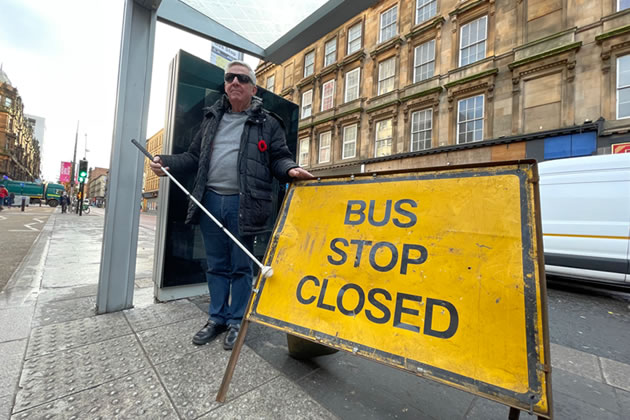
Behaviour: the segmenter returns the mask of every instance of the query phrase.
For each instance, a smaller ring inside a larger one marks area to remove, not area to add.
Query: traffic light
[[[80,160],[79,164],[79,168],[78,179],[79,183],[83,183],[86,181],[87,177],[88,161],[86,160]]]

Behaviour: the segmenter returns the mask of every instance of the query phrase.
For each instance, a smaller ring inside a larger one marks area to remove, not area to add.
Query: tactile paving
[[[95,295],[81,298],[57,301],[38,302],[35,313],[32,326],[34,327],[47,325],[94,316],[95,315],[96,299]]]
[[[134,335],[128,335],[72,349],[60,351],[51,355],[30,359],[25,361],[20,382],[21,389],[17,393],[14,411],[22,410],[75,393],[147,368],[149,363]]]
[[[200,350],[200,346],[192,344],[192,338],[195,333],[205,325],[207,318],[204,314],[199,313],[198,317],[158,327],[143,331],[138,334],[143,347],[154,364],[162,363],[182,356]]]
[[[222,335],[218,339],[203,347],[203,351],[199,351],[171,361],[156,366],[156,370],[178,411],[181,416],[186,419],[192,419],[208,412],[219,405],[215,399],[228,363],[231,352],[222,349]],[[252,390],[274,378],[279,374],[264,360],[244,345],[229,388],[228,401],[232,400],[238,396]]]
[[[122,313],[113,313],[39,327],[32,330],[27,353],[27,359],[35,357],[39,357],[59,351],[69,349],[118,337],[133,333]]]
[[[165,303],[152,305],[147,307],[139,308],[135,308],[123,311],[134,331],[140,331],[184,320],[198,317],[201,311],[193,304],[187,300],[178,300]]]
[[[14,414],[11,420],[32,419],[62,419],[66,420],[85,419],[178,419],[178,416],[154,373],[150,370],[144,370],[133,375],[129,375],[114,381],[47,403]]]

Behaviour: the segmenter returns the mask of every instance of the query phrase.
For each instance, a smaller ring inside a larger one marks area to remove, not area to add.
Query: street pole
[[[76,160],[77,146],[78,138],[79,124],[79,120],[77,123],[77,128],[75,136],[75,140],[74,151],[71,170],[70,191],[70,197],[73,198],[74,196],[74,190],[75,168]]]
[[[84,183],[82,182],[81,181],[80,186],[81,196],[78,205],[79,216],[82,216],[82,211],[84,196],[83,192],[84,190]]]

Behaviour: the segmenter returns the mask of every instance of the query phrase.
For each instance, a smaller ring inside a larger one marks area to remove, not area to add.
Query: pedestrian
[[[227,66],[224,78],[225,95],[208,108],[204,108],[204,118],[187,151],[181,154],[155,156],[150,168],[159,176],[164,176],[161,165],[175,174],[195,171],[196,175],[192,193],[247,249],[252,250],[254,235],[263,231],[272,211],[272,176],[284,183],[294,179],[308,179],[314,177],[294,162],[287,146],[283,127],[279,118],[262,107],[262,101],[256,97],[256,77],[251,67],[243,61],[232,61]],[[251,261],[242,250],[191,201],[188,207],[186,223],[200,224],[206,255],[208,269],[206,275],[210,294],[209,319],[203,328],[191,339],[195,345],[207,344],[227,329],[223,344],[224,349],[231,350],[238,336],[240,326],[250,296],[253,271]]]
[[[65,191],[64,192],[60,200],[62,209],[62,213],[66,213],[67,211],[68,206],[70,203],[70,199]]]
[[[5,200],[9,195],[8,191],[4,185],[0,185],[0,211],[4,210],[3,206],[5,202]]]
[[[15,194],[12,192],[10,192],[9,197],[8,207],[11,208],[14,202],[15,198]]]

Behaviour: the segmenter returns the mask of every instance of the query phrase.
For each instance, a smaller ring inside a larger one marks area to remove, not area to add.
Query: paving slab
[[[291,420],[295,419],[308,420],[332,420],[338,418],[316,402],[296,385],[286,378],[281,376],[274,379],[232,401],[220,406],[209,413],[199,418],[201,420],[217,419],[228,420],[239,420],[243,419],[260,420],[272,419],[277,420]]]
[[[13,395],[9,395],[9,396],[0,397],[0,419],[5,420],[5,419],[9,419],[11,415],[11,409],[13,401]]]
[[[192,343],[192,336],[206,323],[207,319],[205,314],[199,313],[198,317],[138,332],[138,336],[148,356],[154,364],[158,364],[182,357],[188,354],[201,350],[204,346],[197,346]]]
[[[133,303],[134,309],[144,308],[145,307],[150,306],[157,303],[155,300],[153,288],[134,288]]]
[[[39,288],[20,288],[17,287],[13,288],[5,288],[0,294],[0,309],[17,308],[29,306],[34,307],[37,301],[39,292]]]
[[[131,335],[100,342],[68,350],[60,351],[50,355],[32,359],[25,361],[20,382],[21,387],[17,395],[14,409],[14,413],[47,402],[102,384],[147,368],[149,363],[135,336]]]
[[[0,363],[0,396],[8,396],[12,398],[15,392],[20,376],[21,368],[27,341],[26,339],[0,343],[0,352],[2,363]]]
[[[182,418],[187,419],[194,419],[216,408],[221,404],[215,401],[231,352],[222,349],[222,339],[218,339],[203,347],[203,351],[198,351],[168,362],[154,366],[160,378]],[[279,372],[274,369],[264,360],[247,347],[243,346],[227,396],[228,403],[242,395],[249,392],[279,376]]]
[[[177,414],[166,393],[161,387],[155,373],[151,370],[145,370],[108,383],[61,398],[15,414],[12,419],[105,419],[178,419]]]
[[[554,406],[557,409],[563,405],[564,400],[565,404],[572,403],[562,396],[579,399],[581,402],[590,406],[600,408],[605,411],[619,414],[619,407],[615,393],[612,387],[600,382],[591,380],[559,369],[552,370],[552,382]],[[565,412],[572,412],[570,409],[566,408]]]
[[[616,388],[615,392],[620,409],[620,413],[623,417],[630,418],[630,393],[620,389]]]
[[[473,402],[469,411],[466,416],[466,420],[507,420],[510,409],[509,407],[503,404],[480,397],[476,397]],[[537,415],[531,415],[527,412],[521,410],[519,420],[537,420]]]
[[[316,359],[299,361],[290,357],[288,351],[286,333],[275,330],[271,331],[267,328],[266,335],[261,332],[257,334],[252,334],[253,330],[266,328],[256,324],[250,324],[246,340],[246,343],[251,349],[290,379],[297,380],[311,373],[320,367]]]
[[[21,307],[0,308],[0,341],[9,341],[23,339],[28,337],[30,333],[30,327],[32,320],[35,306],[31,305]]]
[[[98,287],[96,281],[94,284],[79,286],[72,286],[61,288],[52,288],[48,289],[44,288],[39,291],[38,299],[38,303],[42,303],[80,298],[94,296],[96,296]]]
[[[552,367],[560,369],[595,381],[602,382],[603,378],[597,356],[553,343],[550,346]]]
[[[141,331],[184,320],[198,317],[200,312],[197,306],[187,300],[183,299],[149,306],[140,308],[135,308],[123,311],[134,331]]]
[[[135,287],[138,288],[153,288],[154,284],[150,274],[145,278],[141,277],[136,271]]]
[[[343,418],[388,419],[418,419],[431,418],[436,413],[441,413],[442,418],[463,418],[468,410],[473,399],[473,395],[414,375],[408,372],[396,369],[343,352],[318,358],[314,361],[321,366],[311,374],[297,381],[301,387],[329,410]]]
[[[604,358],[600,358],[604,377],[607,383],[611,385],[622,389],[626,391],[630,391],[630,366],[616,361]]]
[[[54,288],[71,287],[95,284],[98,280],[100,267],[99,269],[99,263],[83,264],[79,266],[75,263],[70,266],[48,267],[44,270],[44,273],[41,288]]]
[[[96,301],[96,296],[89,296],[80,298],[57,301],[38,302],[33,321],[33,327],[42,326],[90,317],[95,315]]]
[[[554,393],[554,420],[561,420],[620,420],[627,419],[627,417],[622,417],[618,414],[605,410],[604,408],[592,405],[586,402],[577,395],[575,397],[560,393]]]
[[[111,339],[117,337],[131,334],[132,331],[122,312],[101,315],[34,328],[31,333],[26,359],[44,356],[56,352]]]

